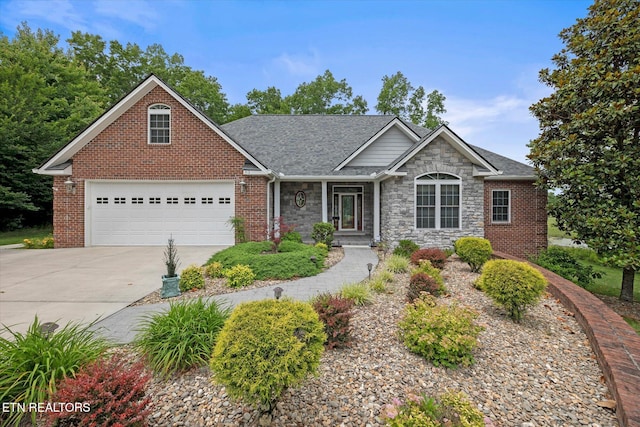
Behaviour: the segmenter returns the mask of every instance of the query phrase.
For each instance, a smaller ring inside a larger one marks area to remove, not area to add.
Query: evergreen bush
[[[245,265],[238,264],[228,269],[222,271],[227,280],[226,284],[228,287],[235,288],[247,286],[251,285],[254,281],[256,277],[252,270],[249,266]]]
[[[520,322],[527,308],[538,303],[545,291],[547,282],[543,275],[537,270],[526,263],[512,260],[491,260],[486,263],[478,282],[478,287],[484,291],[495,303],[507,310],[508,316],[516,322]]]
[[[332,223],[326,222],[318,222],[313,225],[311,236],[316,243],[322,243],[326,244],[328,248],[332,247],[333,240],[335,228]]]
[[[204,278],[202,272],[202,268],[194,264],[192,264],[185,268],[181,273],[179,281],[179,290],[183,293],[196,289],[202,289],[205,285]]]
[[[410,258],[412,254],[420,248],[417,244],[410,240],[400,240],[398,245],[393,251],[394,255],[402,256],[406,258]]]
[[[479,272],[485,262],[491,258],[492,252],[492,248],[489,240],[478,237],[463,237],[455,241],[454,245],[456,253],[462,261],[468,263],[473,273],[474,272]]]
[[[309,374],[316,373],[327,337],[324,331],[324,326],[310,304],[286,299],[276,300],[271,299],[240,304],[236,307],[219,335],[210,363],[214,381],[226,387],[227,393],[234,398],[241,398],[248,403],[258,405],[264,410],[271,411],[280,395],[288,388],[299,385]]]

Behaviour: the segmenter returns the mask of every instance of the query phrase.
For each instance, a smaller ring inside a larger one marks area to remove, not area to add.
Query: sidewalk
[[[284,290],[283,295],[299,300],[307,300],[313,296],[325,292],[335,292],[345,284],[359,282],[368,277],[367,263],[371,263],[375,266],[378,262],[377,256],[369,247],[353,246],[344,246],[344,258],[337,264],[328,270],[316,276],[304,278],[284,283],[278,285]],[[135,337],[140,320],[145,316],[151,313],[168,310],[170,303],[160,303],[139,306],[127,307],[98,322],[95,327],[102,335],[116,343],[121,344],[130,343]],[[211,297],[218,301],[225,302],[233,306],[243,302],[274,298],[273,286],[260,288]]]

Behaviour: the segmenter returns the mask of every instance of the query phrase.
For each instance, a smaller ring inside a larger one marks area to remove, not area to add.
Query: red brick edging
[[[640,337],[622,318],[599,299],[584,289],[554,273],[536,265],[532,264],[545,276],[549,283],[548,290],[569,310],[574,313],[576,319],[586,333],[606,379],[608,387],[616,402],[616,414],[621,427],[640,427]],[[521,259],[496,250],[493,255],[498,258],[525,261]]]

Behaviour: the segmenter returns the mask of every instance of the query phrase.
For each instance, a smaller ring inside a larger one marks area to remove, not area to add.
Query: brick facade
[[[484,236],[491,241],[493,249],[523,258],[536,254],[542,249],[547,248],[547,213],[546,209],[547,197],[546,191],[535,188],[533,181],[503,181],[487,180],[484,184]],[[492,223],[492,196],[493,190],[510,190],[511,194],[510,223]]]
[[[54,236],[57,247],[83,247],[85,242],[84,230],[85,218],[85,180],[107,179],[112,180],[231,180],[235,181],[235,215],[244,218],[247,237],[251,240],[262,240],[266,234],[267,215],[266,211],[267,181],[265,177],[243,175],[244,156],[173,97],[160,87],[156,87],[125,112],[96,137],[73,156],[73,179],[77,184],[75,194],[69,194],[65,191],[64,182],[68,177],[58,176],[54,180]],[[171,107],[171,144],[165,146],[147,144],[147,111],[149,106],[156,103],[162,103]],[[241,180],[247,183],[244,193],[240,187]]]

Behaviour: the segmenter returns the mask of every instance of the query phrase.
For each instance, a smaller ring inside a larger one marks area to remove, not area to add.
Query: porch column
[[[273,200],[274,206],[274,219],[279,217],[281,216],[280,211],[280,198],[281,200],[280,191],[280,180],[276,179],[274,182],[274,202]]]
[[[373,239],[377,241],[381,241],[380,228],[380,181],[373,181]]]
[[[327,186],[327,182],[325,181],[321,181],[322,205],[322,222],[328,222],[328,217],[327,213],[328,209]]]

